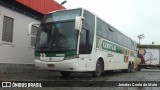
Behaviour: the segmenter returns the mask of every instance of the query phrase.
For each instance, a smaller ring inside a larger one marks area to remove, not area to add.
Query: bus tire
[[[128,73],[132,72],[133,68],[132,69],[132,64],[130,62],[128,66],[128,72],[127,70]]]
[[[70,72],[65,71],[61,71],[62,78],[63,77],[69,77],[70,73]]]
[[[141,66],[139,64],[136,69],[135,67],[136,72],[137,71],[140,71],[141,70]]]
[[[132,73],[135,69],[134,70],[135,66],[134,68],[134,62],[132,62]]]
[[[132,72],[133,68],[132,69],[132,65],[129,61],[128,67],[129,68],[122,71],[128,73]]]
[[[102,74],[104,67],[103,61],[99,59],[98,60],[96,64],[96,68],[95,71],[92,72],[92,76],[95,77],[100,77]]]

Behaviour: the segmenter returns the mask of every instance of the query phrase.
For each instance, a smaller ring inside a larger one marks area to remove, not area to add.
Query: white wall
[[[0,6],[0,63],[5,63],[22,64],[34,64],[34,49],[30,47],[31,38],[32,37],[27,34],[27,33],[29,26],[28,28],[29,23],[34,22],[38,22],[40,21],[31,18],[22,14],[11,10],[2,6]],[[3,17],[4,15],[9,17],[14,18],[14,22],[13,37],[13,43],[9,44],[4,44],[6,43],[2,42],[2,35],[3,21]]]

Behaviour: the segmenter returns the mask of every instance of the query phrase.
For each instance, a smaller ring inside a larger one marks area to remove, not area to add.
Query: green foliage
[[[160,45],[137,45],[137,48],[160,48]]]

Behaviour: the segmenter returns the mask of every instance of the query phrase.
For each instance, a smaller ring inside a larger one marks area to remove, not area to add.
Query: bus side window
[[[81,49],[79,51],[81,55],[81,53],[84,54],[88,54],[89,53],[91,49],[91,45],[89,43],[89,30],[82,29],[82,31],[80,43],[80,47]]]
[[[92,50],[92,48],[94,37],[95,23],[95,15],[94,15],[91,13],[85,10],[84,11],[83,17],[85,18],[82,23],[82,32],[80,40],[79,53],[82,54],[90,54]]]

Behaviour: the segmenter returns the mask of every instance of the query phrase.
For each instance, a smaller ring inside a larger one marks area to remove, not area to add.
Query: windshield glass
[[[59,52],[70,50],[76,50],[77,44],[77,32],[74,28],[75,22],[73,21],[69,21],[65,22],[59,22],[53,23],[53,22],[42,24],[41,25],[39,29],[37,37],[36,46],[35,50],[37,51],[41,51],[45,52],[44,51],[48,52],[49,51],[53,52],[57,51],[55,52],[61,51]]]
[[[56,22],[54,21],[60,21],[71,20],[75,19],[76,16],[80,16],[81,14],[81,9],[74,9],[70,10],[58,11],[53,13],[47,14],[44,18],[42,22],[44,23],[49,22],[54,22],[52,21]]]

